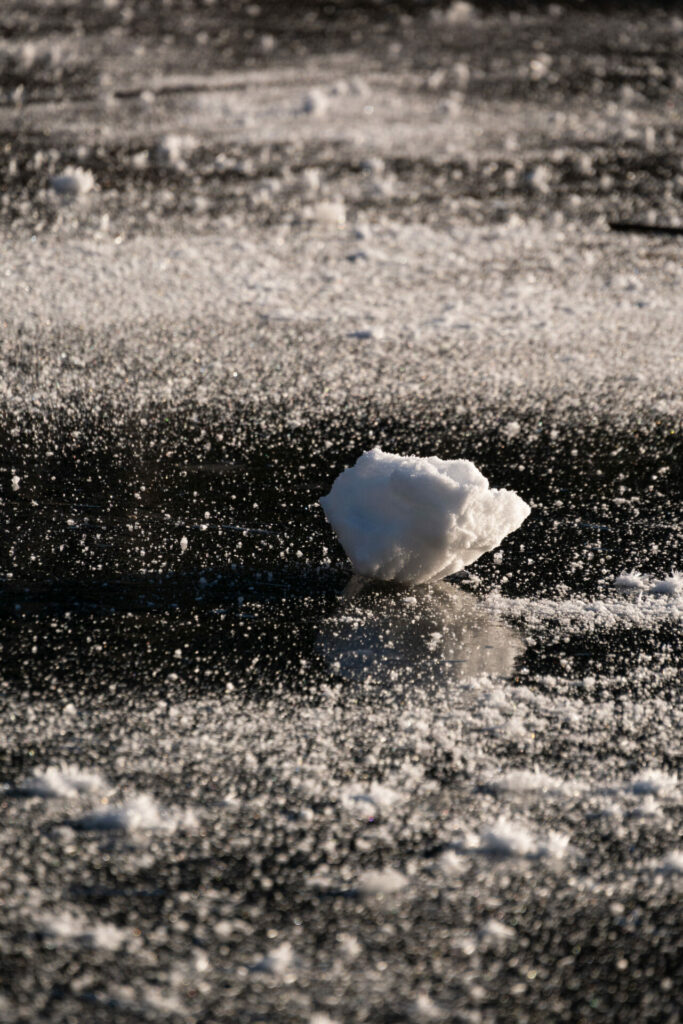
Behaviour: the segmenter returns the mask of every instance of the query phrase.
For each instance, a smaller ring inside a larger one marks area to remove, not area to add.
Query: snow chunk
[[[551,830],[546,838],[535,837],[524,824],[500,817],[492,827],[481,835],[478,848],[481,852],[501,857],[522,857],[532,859],[547,857],[561,859],[567,852],[568,838]]]
[[[96,180],[92,172],[76,166],[68,166],[60,175],[50,177],[50,186],[60,196],[73,198],[80,197],[92,191],[96,186]]]
[[[174,812],[161,808],[151,795],[142,792],[119,805],[105,805],[92,811],[74,822],[74,827],[85,830],[124,830],[129,832],[145,830],[157,830],[173,833],[178,828],[193,828],[197,826],[197,818],[192,810]]]
[[[365,895],[389,895],[399,892],[408,884],[408,878],[402,873],[390,866],[380,870],[368,870],[362,873],[359,879],[359,888]]]
[[[495,919],[489,919],[480,929],[480,936],[497,943],[502,943],[512,939],[517,935],[515,929],[500,922]]]
[[[16,474],[11,477],[11,487],[14,492],[16,492],[19,490],[21,478]]]
[[[64,765],[58,766],[51,766],[39,770],[33,775],[18,785],[17,790],[24,795],[46,798],[74,798],[80,795],[97,793],[106,791],[109,787],[107,783],[99,773],[87,771],[76,766]]]
[[[526,769],[511,769],[498,778],[489,780],[488,786],[496,790],[502,792],[523,794],[530,793],[547,793],[560,792],[566,789],[577,788],[572,786],[564,781],[537,769],[530,770]]]
[[[375,448],[362,456],[336,479],[329,494],[319,500],[325,514],[339,538],[357,573],[364,576],[410,584],[418,584],[438,580],[458,571],[501,543],[505,536],[519,527],[531,511],[528,505],[512,491],[489,489],[488,482],[471,461],[398,456]]]

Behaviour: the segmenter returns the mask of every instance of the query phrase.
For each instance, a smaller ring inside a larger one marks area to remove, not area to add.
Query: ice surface
[[[363,576],[408,584],[421,584],[441,579],[460,570],[499,545],[506,536],[518,528],[531,511],[528,505],[512,491],[489,489],[488,482],[471,461],[398,456],[375,448],[362,456],[336,479],[329,494],[319,500],[327,517],[338,536],[356,572]]]

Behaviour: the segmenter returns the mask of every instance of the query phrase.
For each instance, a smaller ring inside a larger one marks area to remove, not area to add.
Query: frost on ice
[[[530,507],[513,491],[490,489],[486,479],[470,461],[398,456],[376,448],[361,456],[355,464],[336,479],[329,494],[319,500],[326,516],[339,538],[356,572],[363,576],[408,584],[418,584],[436,581],[460,570],[499,545],[506,536],[518,528],[530,513]]]

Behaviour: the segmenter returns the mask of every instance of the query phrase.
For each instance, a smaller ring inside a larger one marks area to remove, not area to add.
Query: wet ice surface
[[[305,21],[311,56],[292,64],[298,31],[242,11],[221,45],[210,8],[185,15],[205,42],[158,41],[141,55],[102,28],[168,33],[177,10],[146,22],[143,7],[93,11],[79,8],[91,47],[75,37],[10,46],[3,65],[3,127],[16,159],[6,165],[0,393],[0,1018],[7,1019],[336,1021],[675,1020],[680,999],[681,797],[681,400],[681,263],[677,239],[609,234],[605,215],[674,217],[680,188],[670,170],[680,97],[671,72],[678,46],[669,18],[597,20],[587,35],[573,15],[474,20],[461,4],[450,18],[388,24],[385,50],[350,38],[353,21],[324,35]],[[523,527],[457,578],[418,588],[358,583],[317,502],[340,472],[376,444],[389,451],[469,459],[497,486],[517,491],[533,508]],[[60,196],[48,182],[71,168],[94,174],[95,187]]]

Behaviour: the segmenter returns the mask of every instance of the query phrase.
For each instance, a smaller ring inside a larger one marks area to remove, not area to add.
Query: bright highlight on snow
[[[471,461],[399,456],[375,448],[362,456],[336,479],[329,494],[319,501],[357,573],[367,577],[410,584],[421,584],[439,580],[464,568],[485,553],[497,547],[508,534],[519,528],[532,510],[514,491],[489,489],[488,481]]]

